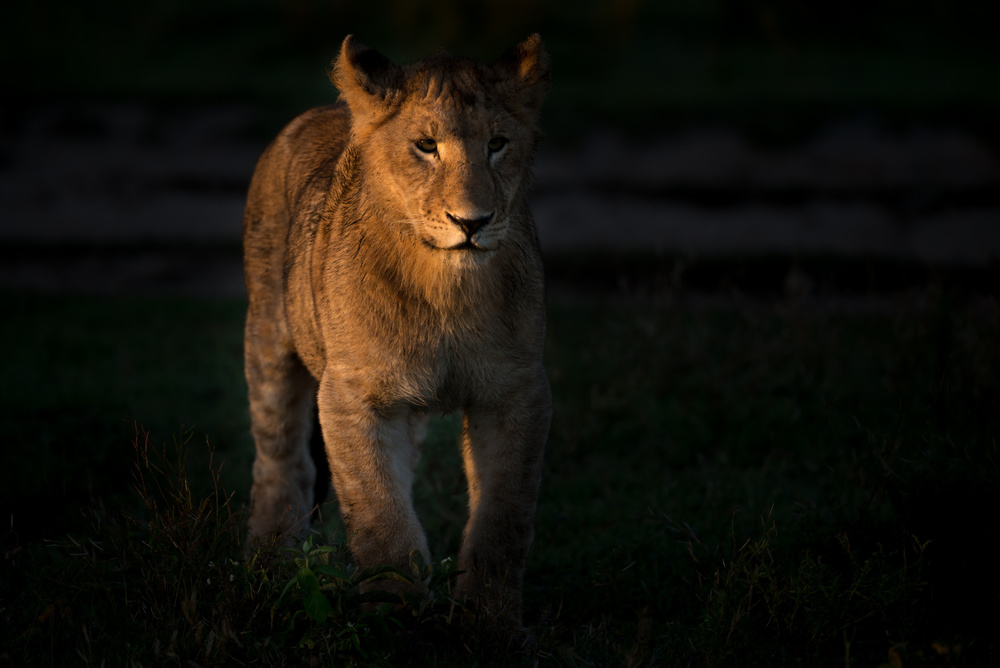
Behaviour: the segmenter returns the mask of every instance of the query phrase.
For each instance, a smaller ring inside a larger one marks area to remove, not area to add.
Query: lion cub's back
[[[275,293],[281,290],[282,268],[289,225],[305,208],[316,205],[329,189],[339,157],[346,146],[350,131],[350,112],[345,105],[330,105],[309,110],[292,120],[267,147],[258,161],[251,181],[244,217],[244,265],[248,291],[252,303],[260,293]]]
[[[309,110],[291,121],[270,144],[259,159],[251,181],[244,215],[243,236],[245,281],[249,305],[247,337],[256,336],[250,322],[270,322],[279,326],[284,310],[285,275],[283,270],[289,237],[289,228],[308,208],[321,206],[336,169],[337,161],[347,143],[350,131],[350,112],[342,104]]]

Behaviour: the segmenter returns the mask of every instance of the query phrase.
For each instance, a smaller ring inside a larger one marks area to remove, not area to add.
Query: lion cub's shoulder
[[[313,108],[301,114],[288,123],[279,133],[261,160],[264,169],[269,169],[268,162],[275,163],[270,169],[279,169],[290,174],[307,175],[322,163],[336,163],[349,141],[351,129],[351,115],[347,106],[341,103]]]

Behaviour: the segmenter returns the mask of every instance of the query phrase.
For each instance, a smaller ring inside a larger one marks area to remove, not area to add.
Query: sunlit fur
[[[312,406],[316,403],[335,487],[354,558],[362,566],[384,563],[404,566],[413,548],[427,553],[427,542],[412,505],[411,487],[429,412],[461,410],[465,418],[461,446],[469,486],[470,512],[459,557],[459,591],[501,624],[519,627],[522,578],[533,531],[542,455],[551,416],[550,389],[541,363],[544,334],[543,274],[536,233],[525,195],[538,136],[538,111],[548,83],[548,58],[536,34],[489,66],[444,54],[399,67],[348,36],[331,74],[345,104],[311,110],[291,122],[261,156],[251,184],[244,220],[245,271],[249,302],[244,345],[252,427],[257,450],[249,527],[252,542],[281,529],[302,537],[307,530],[315,471],[306,446]],[[480,221],[464,231],[460,221]]]

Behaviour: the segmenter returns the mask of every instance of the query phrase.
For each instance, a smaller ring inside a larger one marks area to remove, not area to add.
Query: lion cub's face
[[[334,79],[353,112],[353,137],[371,173],[377,174],[376,186],[390,211],[421,245],[450,259],[483,260],[502,245],[519,213],[538,135],[537,112],[548,80],[546,56],[536,35],[489,66],[442,54],[411,65],[399,67],[348,37],[335,68]]]
[[[466,108],[451,95],[425,101],[420,99],[409,101],[402,110],[371,138],[380,163],[391,165],[386,171],[399,204],[420,240],[427,247],[440,250],[482,252],[496,249],[509,230],[511,206],[526,176],[535,139],[524,125],[495,105],[479,100]]]

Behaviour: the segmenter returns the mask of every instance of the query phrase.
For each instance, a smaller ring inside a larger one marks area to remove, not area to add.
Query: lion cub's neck
[[[384,279],[392,282],[401,295],[423,303],[439,312],[454,315],[472,309],[482,309],[490,300],[490,284],[500,278],[496,273],[496,265],[502,261],[502,252],[493,250],[487,257],[470,250],[442,250],[427,248],[408,230],[389,220],[370,221],[387,233],[369,248],[385,265]]]

